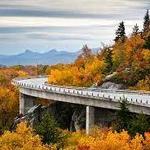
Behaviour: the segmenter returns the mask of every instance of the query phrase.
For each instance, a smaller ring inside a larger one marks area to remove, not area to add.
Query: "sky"
[[[100,47],[102,43],[108,44],[112,43],[115,35],[115,32],[120,21],[124,21],[125,23],[127,36],[132,30],[132,27],[137,23],[142,30],[143,19],[146,9],[150,9],[150,0],[0,0],[0,54],[4,54],[7,55],[21,53],[26,50],[30,50],[38,52],[43,52],[48,51],[52,49],[63,50],[72,52],[81,49],[84,44],[87,44],[89,47],[94,48]]]

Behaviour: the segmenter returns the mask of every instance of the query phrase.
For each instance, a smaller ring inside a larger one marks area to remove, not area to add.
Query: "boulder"
[[[100,87],[100,88],[105,89],[113,89],[114,90],[125,89],[124,85],[122,84],[118,84],[111,82],[107,82],[103,83]]]
[[[113,72],[112,74],[106,76],[104,80],[104,82],[111,80],[116,74],[117,76],[117,72]]]
[[[70,131],[77,131],[83,129],[85,124],[85,108],[81,109],[79,111],[79,109],[74,111],[74,113],[73,113],[70,125]]]

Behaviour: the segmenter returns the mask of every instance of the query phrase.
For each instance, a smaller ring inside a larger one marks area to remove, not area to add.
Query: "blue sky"
[[[143,18],[146,9],[150,8],[150,0],[72,0],[7,0],[0,0],[0,21],[1,19],[0,28],[0,54],[13,54],[20,53],[28,49],[39,52],[43,52],[52,49],[64,50],[69,51],[76,51],[80,49],[82,45],[87,44],[91,47],[95,48],[100,46],[102,42],[107,44],[111,43],[114,36],[115,31],[119,22],[123,20],[125,21],[127,35],[131,32],[133,25],[137,23],[142,29]]]

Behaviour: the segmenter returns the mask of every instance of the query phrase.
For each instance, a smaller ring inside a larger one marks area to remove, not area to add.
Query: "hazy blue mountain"
[[[58,51],[54,49],[51,50],[47,52],[43,53],[34,52],[30,50],[26,50],[25,52],[15,55],[0,55],[0,64],[3,65],[11,66],[14,65],[30,65],[43,64],[52,65],[50,64],[65,63],[70,63],[74,61],[78,56],[81,52],[81,50],[76,52]],[[96,53],[99,48],[92,48],[93,52]]]
[[[77,58],[78,54],[78,52],[70,52],[62,51],[58,51],[54,49],[47,52],[43,53],[34,52],[29,50],[26,50],[25,52],[15,55],[8,55],[10,56],[4,55],[0,55],[0,64],[9,66],[16,65],[28,65],[45,64],[51,64],[64,63],[68,63],[72,62]]]

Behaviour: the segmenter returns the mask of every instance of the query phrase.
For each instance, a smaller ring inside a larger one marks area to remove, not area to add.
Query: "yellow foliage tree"
[[[75,64],[71,65],[67,65],[62,68],[54,69],[51,70],[49,78],[49,83],[54,84],[64,85],[77,86],[90,86],[94,83],[100,82],[102,79],[102,71],[104,70],[105,64],[103,60],[99,60],[96,56],[94,57],[93,55],[93,57],[88,60],[89,61],[84,62],[84,66],[83,68],[80,64],[79,66]]]
[[[14,91],[10,89],[8,89],[4,87],[2,88],[0,88],[0,126],[1,128],[5,128],[5,129],[9,128],[12,122],[13,118],[14,118],[18,111],[18,101],[17,92]]]
[[[113,64],[113,68],[114,70],[121,66],[122,65],[127,61],[125,61],[126,59],[126,53],[125,48],[123,43],[116,43],[113,48],[112,54]]]
[[[144,41],[141,37],[140,35],[135,35],[137,36],[132,36],[126,40],[124,44],[126,56],[125,61],[126,59],[126,64],[131,65],[131,64],[134,60],[134,54],[138,51],[143,47]]]
[[[139,81],[135,87],[132,89],[141,90],[150,91],[150,75],[148,78],[148,76],[144,79]]]
[[[65,149],[66,150],[75,150],[73,149],[80,150],[149,150],[150,148],[150,133],[145,133],[145,135],[143,139],[142,135],[137,134],[134,138],[131,138],[129,134],[125,131],[123,131],[120,133],[111,130],[101,129],[94,129],[92,133],[89,135],[85,135],[84,133],[80,132],[72,133],[69,139],[68,140],[68,144]]]
[[[28,73],[24,71],[20,70],[18,72],[18,76],[20,77],[24,77],[28,76]]]
[[[149,49],[145,49],[142,51],[143,57],[143,58],[146,62],[146,63],[150,64],[150,50]]]
[[[21,123],[17,126],[17,128],[15,132],[6,131],[1,137],[0,135],[0,150],[48,150],[48,147],[47,147],[43,145],[39,136],[34,134],[31,128],[29,127],[27,127],[26,123],[23,122]]]
[[[144,146],[144,150],[150,150],[150,133],[146,132],[148,133],[145,133],[145,140],[143,142]]]

